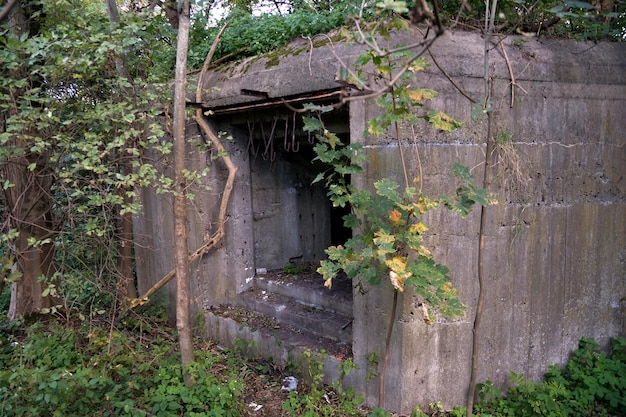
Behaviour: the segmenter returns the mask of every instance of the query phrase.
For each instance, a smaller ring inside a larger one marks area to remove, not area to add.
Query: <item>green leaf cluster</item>
[[[609,354],[602,351],[593,339],[582,338],[566,366],[562,369],[553,364],[545,375],[544,381],[539,382],[527,381],[522,375],[511,372],[511,387],[504,396],[490,381],[477,385],[481,402],[476,405],[476,411],[490,415],[517,417],[530,416],[562,417],[587,416],[621,416],[626,408],[626,340],[620,337],[612,339]]]
[[[449,271],[446,267],[435,262],[429,250],[424,244],[424,235],[428,228],[421,217],[429,211],[442,205],[465,216],[475,203],[488,204],[491,198],[484,190],[477,189],[467,168],[455,164],[454,172],[460,183],[454,196],[444,196],[434,199],[427,197],[416,187],[407,187],[400,192],[398,183],[384,177],[374,183],[374,192],[358,188],[349,182],[350,175],[360,173],[366,157],[360,144],[345,144],[335,135],[327,131],[318,118],[306,118],[305,129],[317,132],[316,159],[330,165],[331,169],[319,175],[317,180],[325,180],[329,198],[334,206],[350,206],[351,212],[343,217],[344,225],[354,231],[352,237],[342,245],[329,247],[326,252],[329,258],[321,262],[318,271],[324,278],[327,286],[331,287],[333,278],[342,270],[350,278],[373,285],[378,285],[386,276],[397,291],[403,291],[405,286],[410,286],[427,302],[448,317],[464,316],[464,308],[458,298],[458,291],[451,286]]]
[[[98,279],[114,275],[115,266],[111,255],[116,253],[116,220],[119,215],[140,213],[142,207],[137,194],[139,187],[152,186],[159,192],[167,192],[172,182],[161,172],[172,145],[163,139],[168,88],[163,82],[171,75],[168,54],[173,58],[176,49],[171,46],[172,31],[163,21],[147,12],[122,12],[120,23],[110,24],[103,2],[40,0],[40,11],[30,17],[39,30],[19,35],[4,20],[0,26],[0,111],[5,128],[0,131],[0,181],[6,191],[14,187],[10,173],[16,167],[22,167],[34,178],[45,178],[50,189],[38,190],[49,199],[52,209],[51,228],[57,256],[61,277],[81,277],[97,287],[104,283]],[[12,234],[2,237],[9,243],[18,237],[20,231],[12,228]],[[33,248],[47,242],[31,236],[29,242]],[[120,75],[121,62],[126,62],[129,79]]]
[[[626,3],[620,0],[612,1],[546,0],[500,0],[497,5],[498,11],[495,17],[495,25],[499,31],[519,34],[530,37],[535,36],[554,36],[572,38],[578,40],[606,40],[619,42],[624,41],[626,32]],[[476,0],[467,0],[470,10],[461,7],[462,0],[440,2],[443,18],[452,23],[458,20],[464,24],[480,28],[484,25],[484,14],[485,6],[483,2]]]
[[[415,85],[415,74],[425,70],[429,65],[427,60],[410,45],[390,43],[391,33],[410,30],[409,23],[399,15],[395,14],[384,20],[375,21],[368,25],[368,32],[344,32],[347,39],[361,43],[366,42],[372,46],[359,55],[354,65],[354,72],[340,71],[337,78],[370,94],[377,93],[375,102],[382,110],[380,114],[368,121],[367,134],[381,137],[389,127],[396,127],[400,124],[413,125],[425,121],[438,130],[450,132],[462,126],[460,122],[445,113],[424,107],[426,102],[439,96],[437,91]],[[375,40],[377,35],[386,41],[385,45]],[[371,79],[380,80],[371,86]],[[388,7],[395,7],[393,4],[402,2],[391,2]]]
[[[190,365],[189,371],[196,383],[189,387],[184,384],[178,354],[171,349],[169,340],[155,337],[146,346],[137,339],[128,338],[124,333],[97,327],[74,329],[53,324],[47,325],[36,323],[27,328],[27,338],[16,338],[10,329],[3,328],[0,337],[0,413],[4,416],[142,416],[149,415],[165,417],[184,416],[194,417],[241,416],[244,406],[239,399],[244,386],[232,357],[218,355],[211,351],[196,351],[197,361]],[[232,371],[220,377],[213,369],[233,366]]]
[[[235,57],[254,56],[278,49],[299,36],[312,36],[328,32],[345,24],[347,16],[355,14],[358,9],[355,1],[345,1],[332,2],[332,7],[324,8],[317,8],[304,5],[295,8],[289,13],[285,15],[265,13],[259,16],[254,15],[244,8],[233,8],[230,14],[215,25],[209,25],[210,16],[198,15],[192,25],[190,36],[189,66],[195,68],[201,67],[207,52],[210,48],[217,34],[220,27],[228,21],[230,25],[224,33],[215,55],[215,59],[227,56]]]

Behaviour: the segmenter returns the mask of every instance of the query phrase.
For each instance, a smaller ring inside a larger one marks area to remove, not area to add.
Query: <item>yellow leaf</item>
[[[389,274],[390,280],[395,289],[400,292],[403,292],[403,285],[404,281],[402,280],[400,276],[393,271],[389,271]]]
[[[417,62],[414,63],[408,67],[408,70],[414,73],[414,72],[423,71],[426,67]]]
[[[328,141],[332,149],[335,149],[338,142],[339,143],[340,142],[339,138],[333,133],[326,130],[325,129],[324,134]]]
[[[414,233],[418,233],[416,234],[422,233],[428,230],[428,228],[424,223],[418,222],[420,223],[413,224],[410,229],[411,232]]]
[[[389,218],[392,223],[396,225],[400,225],[402,224],[401,213],[397,210],[395,209],[389,212]]]
[[[430,324],[432,321],[432,320],[429,313],[428,308],[425,303],[422,303],[421,306],[423,317],[423,319],[426,324]]]
[[[392,270],[396,272],[401,272],[405,270],[406,268],[406,261],[403,257],[397,256],[396,256],[391,259],[386,260],[386,265]]]
[[[401,292],[403,291],[404,282],[413,274],[410,272],[406,271],[406,260],[404,257],[396,256],[391,259],[386,260],[386,266],[390,269],[389,273],[389,277],[391,282],[395,289]]]
[[[430,258],[432,257],[432,255],[430,251],[425,247],[424,246],[420,246],[418,250],[418,254],[425,257]]]
[[[415,90],[409,90],[408,89],[407,94],[411,100],[416,102],[425,100],[429,100],[435,97],[437,97],[438,93],[436,91],[428,89],[417,89]]]

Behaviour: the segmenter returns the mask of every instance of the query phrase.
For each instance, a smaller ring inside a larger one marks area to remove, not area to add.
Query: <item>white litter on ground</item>
[[[288,376],[283,379],[283,383],[282,390],[287,391],[294,391],[296,390],[298,385],[298,381],[296,377],[292,376]]]
[[[248,406],[254,410],[252,411],[256,411],[255,412],[260,410],[263,406],[264,405],[260,405],[254,402],[251,402]]]

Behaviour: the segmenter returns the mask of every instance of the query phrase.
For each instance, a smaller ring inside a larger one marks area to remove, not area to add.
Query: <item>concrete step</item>
[[[256,312],[275,319],[279,325],[295,329],[296,332],[309,333],[313,335],[348,344],[352,344],[352,316],[319,308],[313,305],[290,296],[256,287],[254,287],[239,295],[238,304],[245,309]],[[297,290],[298,295],[301,290]]]
[[[255,287],[269,292],[278,294],[295,299],[302,304],[322,310],[343,315],[349,317],[353,317],[352,304],[352,284],[350,279],[340,277],[333,280],[333,284],[330,289],[325,287],[323,278],[315,272],[311,272],[297,275],[291,275],[279,270],[256,275],[254,282]]]
[[[308,351],[315,354],[323,352],[324,378],[323,383],[330,385],[340,379],[340,364],[346,359],[352,357],[352,345],[315,336],[307,332],[296,331],[286,326],[273,325],[258,313],[253,313],[249,316],[247,312],[240,308],[224,306],[220,306],[205,311],[206,323],[206,331],[204,336],[208,339],[217,341],[224,347],[241,349],[243,354],[251,358],[271,358],[274,364],[280,367],[290,367],[295,362],[300,364],[303,376],[310,362],[302,356],[304,352]],[[344,381],[355,379],[356,373],[352,372]],[[241,339],[249,342],[242,346]]]

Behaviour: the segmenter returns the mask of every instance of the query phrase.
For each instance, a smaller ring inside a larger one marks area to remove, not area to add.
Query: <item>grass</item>
[[[313,388],[299,385],[297,395],[283,389],[283,379],[294,374],[295,369],[276,366],[270,358],[245,358],[238,349],[224,349],[213,342],[199,339],[195,340],[195,362],[189,369],[197,383],[192,387],[185,386],[182,380],[176,333],[163,319],[164,315],[146,315],[131,313],[125,319],[112,325],[105,320],[86,322],[60,322],[49,316],[43,316],[32,322],[2,322],[0,329],[0,416],[187,416],[191,417],[212,416],[271,416],[280,417],[293,415],[299,408],[293,406],[298,398],[306,398],[312,391],[326,395],[323,405],[330,411],[329,415],[342,416],[345,397],[340,397],[332,387]],[[365,409],[352,415],[367,415]]]

